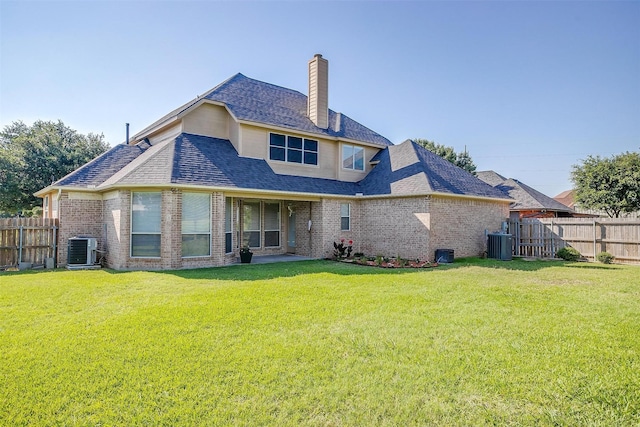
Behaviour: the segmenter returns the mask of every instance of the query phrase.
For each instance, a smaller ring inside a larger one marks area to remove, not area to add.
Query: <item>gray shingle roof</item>
[[[353,183],[327,179],[305,177],[276,174],[265,160],[250,158],[240,157],[231,143],[227,140],[188,134],[182,134],[175,140],[175,150],[171,182],[177,184],[201,185],[253,190],[261,190],[323,194],[348,195],[355,195],[358,187],[357,183]]]
[[[224,103],[237,119],[255,122],[333,137],[341,137],[386,146],[393,145],[390,141],[377,133],[353,120],[346,115],[329,110],[329,129],[318,128],[307,116],[307,96],[297,91],[252,79],[239,73],[202,96],[207,99]]]
[[[133,146],[123,145],[117,145],[101,155],[54,183],[55,186],[62,186],[85,187],[98,186],[146,151],[151,146],[145,143],[141,143]]]
[[[509,178],[505,178],[493,171],[478,172],[478,176],[516,201],[511,203],[510,209],[514,211],[531,210],[542,211],[540,210],[563,212],[573,212],[573,210],[550,197],[515,179]],[[503,178],[500,180],[496,177]]]
[[[428,194],[434,192],[457,195],[474,196],[506,199],[505,194],[451,163],[412,141],[408,140],[403,143],[379,152],[373,160],[380,161],[361,183],[365,195],[387,194],[392,195],[419,194]]]
[[[363,181],[349,182],[327,179],[276,174],[264,159],[240,157],[230,141],[221,139],[183,133],[174,140],[152,147],[143,143],[136,146],[118,146],[54,184],[62,186],[106,188],[121,185],[168,185],[177,184],[235,189],[351,196],[361,193],[367,196],[390,195],[426,195],[435,192],[479,197],[506,198],[503,193],[411,141],[382,150],[375,158],[380,161]],[[141,168],[154,173],[138,173]]]

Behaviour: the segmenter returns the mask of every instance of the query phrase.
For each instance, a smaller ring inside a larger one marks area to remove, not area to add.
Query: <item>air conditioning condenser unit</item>
[[[70,265],[92,265],[96,264],[97,244],[97,239],[89,237],[73,237],[68,240],[68,259],[67,263]]]

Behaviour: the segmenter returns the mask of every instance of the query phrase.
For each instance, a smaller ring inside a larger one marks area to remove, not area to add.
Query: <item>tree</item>
[[[37,121],[31,126],[27,126],[20,120],[6,126],[0,133],[0,210],[13,214],[31,209],[41,204],[40,200],[32,194],[49,185],[109,149],[109,145],[104,140],[104,136],[90,133],[86,136],[64,125],[63,121]]]
[[[619,217],[621,213],[626,213],[640,210],[640,154],[635,152],[628,152],[603,159],[599,156],[588,156],[581,165],[574,165],[572,169],[571,178],[575,186],[576,194],[576,201],[583,208],[605,211],[611,217]]]
[[[414,139],[415,142],[430,151],[459,167],[473,174],[476,172],[476,166],[471,157],[466,150],[458,153],[456,153],[453,147],[445,146],[426,139]]]

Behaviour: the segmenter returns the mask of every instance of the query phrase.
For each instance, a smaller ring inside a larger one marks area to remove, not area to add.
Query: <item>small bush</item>
[[[600,262],[606,264],[611,264],[615,257],[611,254],[607,252],[601,252],[596,255],[596,259]]]
[[[578,251],[574,248],[568,247],[564,247],[557,251],[556,254],[557,257],[567,261],[576,261],[580,259],[581,255],[579,251]]]

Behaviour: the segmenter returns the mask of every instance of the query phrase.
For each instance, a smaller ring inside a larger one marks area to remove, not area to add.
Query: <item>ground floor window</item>
[[[132,257],[160,257],[161,239],[161,192],[133,192],[131,202],[131,248],[130,252]]]
[[[228,196],[225,200],[225,252],[230,254],[233,250],[232,242],[233,230],[233,199]]]
[[[209,256],[211,253],[211,198],[210,194],[198,193],[183,193],[182,198],[182,257],[190,257]]]
[[[257,248],[261,247],[261,211],[260,207],[261,205],[259,201],[245,201],[243,204],[243,222],[242,245],[253,248]]]
[[[350,204],[348,203],[345,203],[341,204],[341,230],[345,231],[349,231],[350,229]]]
[[[246,200],[242,202],[242,236],[241,245],[253,248],[269,248],[281,246],[281,203],[277,201]]]
[[[280,202],[264,202],[264,217],[265,239],[265,247],[276,247],[280,246],[280,225],[281,221],[280,216]]]

